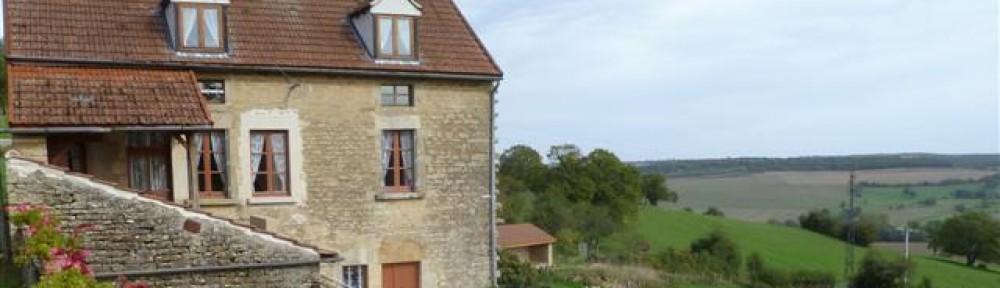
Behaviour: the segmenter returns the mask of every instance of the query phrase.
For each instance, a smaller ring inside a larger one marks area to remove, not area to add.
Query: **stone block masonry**
[[[314,287],[319,280],[320,261],[337,258],[335,254],[325,251],[202,213],[190,211],[182,207],[141,196],[133,192],[77,174],[16,157],[7,157],[8,190],[11,203],[34,203],[47,205],[62,222],[64,229],[81,224],[97,224],[102,228],[84,236],[85,245],[94,249],[89,261],[96,274],[110,277],[123,274],[132,279],[145,281],[156,287]]]

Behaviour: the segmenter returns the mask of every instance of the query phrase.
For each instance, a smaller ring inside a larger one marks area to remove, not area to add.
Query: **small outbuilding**
[[[523,224],[511,224],[498,226],[499,234],[499,245],[500,249],[511,253],[515,255],[523,261],[529,262],[538,267],[550,267],[554,264],[553,251],[553,245],[556,241],[555,238],[533,224],[527,223]]]

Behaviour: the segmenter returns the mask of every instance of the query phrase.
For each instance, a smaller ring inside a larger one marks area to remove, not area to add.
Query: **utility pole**
[[[855,183],[855,171],[850,171],[849,188],[849,203],[847,210],[844,214],[847,236],[845,262],[845,279],[852,279],[855,269],[855,244],[857,243],[856,238],[856,212],[857,214],[856,201],[857,193]]]

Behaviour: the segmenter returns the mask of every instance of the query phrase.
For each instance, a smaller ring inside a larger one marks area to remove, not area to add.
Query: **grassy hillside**
[[[759,252],[768,264],[778,268],[791,270],[804,269],[827,271],[843,276],[843,260],[845,247],[842,242],[800,229],[753,223],[699,215],[691,213],[650,208],[644,208],[641,212],[636,224],[637,232],[649,241],[653,252],[661,251],[669,247],[685,250],[693,240],[706,234],[717,228],[723,230],[736,240],[744,253]],[[952,288],[983,287],[1000,287],[1000,273],[993,271],[985,271],[967,268],[953,262],[943,261],[925,257],[915,257],[918,267],[914,280],[927,275],[933,280],[937,287]],[[861,259],[867,250],[858,248],[856,258]],[[611,240],[609,245],[615,245],[615,239]],[[884,252],[888,254],[899,255],[893,252]]]
[[[670,188],[678,192],[680,200],[679,207],[689,207],[701,211],[710,206],[718,207],[732,218],[762,223],[772,219],[782,220],[793,219],[811,209],[821,208],[838,209],[840,204],[847,200],[849,173],[840,171],[811,171],[807,172],[772,172],[721,177],[704,177],[672,178],[667,181]],[[933,207],[922,207],[911,204],[930,196],[946,196],[953,190],[962,187],[919,187],[917,199],[902,199],[901,188],[882,188],[871,190],[861,203],[863,211],[888,214],[892,223],[903,224],[910,220],[924,220],[940,218],[951,214],[955,205],[962,204],[972,207],[977,204],[976,200],[940,201]],[[948,179],[975,179],[995,173],[995,171],[951,168],[928,168],[924,169],[894,169],[857,171],[858,181],[890,184],[932,182]],[[889,209],[900,204],[908,206],[904,209]]]

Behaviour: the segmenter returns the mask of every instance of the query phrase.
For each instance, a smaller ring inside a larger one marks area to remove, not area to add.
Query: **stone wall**
[[[56,168],[17,158],[9,158],[7,163],[8,189],[11,203],[35,203],[48,205],[66,228],[82,224],[98,224],[101,229],[85,234],[85,245],[95,250],[89,260],[96,273],[107,275],[160,270],[160,274],[152,276],[137,275],[129,278],[144,280],[158,287],[231,287],[312,287],[319,277],[320,251],[271,234],[264,233],[221,219],[141,196],[82,175],[65,172]],[[161,273],[170,270],[207,267],[227,267],[231,269],[206,272]],[[268,264],[281,264],[277,267],[261,267]],[[255,265],[255,267],[239,269],[235,267]]]
[[[205,208],[212,212],[242,218],[254,217],[266,220],[268,229],[324,248],[339,251],[345,260],[323,274],[340,279],[342,265],[366,265],[370,288],[381,288],[381,265],[392,263],[419,262],[421,287],[487,287],[489,283],[489,234],[488,213],[492,116],[491,82],[485,81],[462,81],[339,76],[260,74],[198,74],[200,78],[226,80],[227,103],[210,105],[215,127],[229,131],[231,180],[235,201],[230,205],[215,205]],[[253,198],[249,176],[247,131],[287,128],[292,148],[292,198]],[[387,129],[414,129],[416,137],[416,193],[401,196],[383,193],[380,162],[381,132]],[[380,85],[413,85],[415,104],[411,107],[387,107],[379,105]]]

